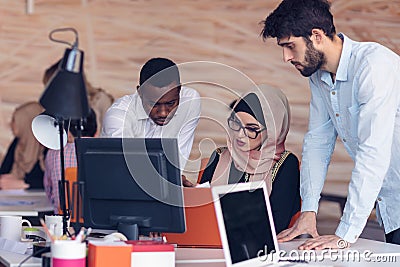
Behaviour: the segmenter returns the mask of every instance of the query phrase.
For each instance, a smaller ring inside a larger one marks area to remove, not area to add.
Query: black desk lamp
[[[78,34],[76,30],[72,28],[63,28],[61,29],[56,29],[49,33],[49,38],[53,41],[68,44],[72,48],[67,48],[57,70],[47,84],[45,90],[40,99],[40,104],[44,107],[46,114],[54,118],[54,127],[58,127],[59,133],[61,176],[59,183],[59,189],[60,205],[62,210],[63,220],[63,234],[67,234],[67,221],[69,217],[69,206],[67,210],[67,201],[69,205],[69,190],[65,179],[64,156],[64,120],[87,118],[89,111],[89,107],[85,82],[83,76],[83,70],[84,52],[78,49]],[[57,40],[52,37],[53,33],[62,31],[71,31],[75,33],[75,40],[74,45],[61,40]]]

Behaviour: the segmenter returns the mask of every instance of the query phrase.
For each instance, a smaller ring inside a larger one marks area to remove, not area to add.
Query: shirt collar
[[[336,80],[343,81],[347,81],[349,64],[352,50],[352,40],[350,39],[342,33],[337,34],[343,41],[343,45],[340,59],[336,75]]]
[[[143,107],[142,102],[142,101],[139,95],[138,94],[137,101],[137,102],[135,106],[136,108],[135,113],[137,114],[137,118],[140,120],[144,120],[149,118],[148,114],[146,112]]]

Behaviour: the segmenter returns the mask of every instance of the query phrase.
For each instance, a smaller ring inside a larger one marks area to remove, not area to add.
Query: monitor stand
[[[119,216],[114,215],[110,216],[111,223],[112,222],[116,223],[118,232],[122,233],[126,236],[128,240],[139,240],[139,227],[149,228],[151,225],[151,218],[147,217],[135,216]]]
[[[139,228],[138,224],[131,224],[123,223],[119,223],[117,227],[117,231],[121,233],[126,236],[128,240],[139,240]]]

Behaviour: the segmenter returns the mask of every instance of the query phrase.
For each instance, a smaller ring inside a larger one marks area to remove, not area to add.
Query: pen
[[[42,218],[40,218],[40,222],[42,226],[45,231],[45,233],[49,236],[52,243],[56,240],[55,239],[53,236],[50,232],[47,226]]]

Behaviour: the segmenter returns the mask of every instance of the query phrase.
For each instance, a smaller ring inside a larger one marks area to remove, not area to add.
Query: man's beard
[[[323,52],[321,52],[314,48],[313,43],[307,39],[306,43],[307,49],[305,53],[305,59],[304,61],[306,65],[302,64],[303,68],[300,72],[303,76],[308,77],[310,76],[318,70],[326,63],[326,58]]]

